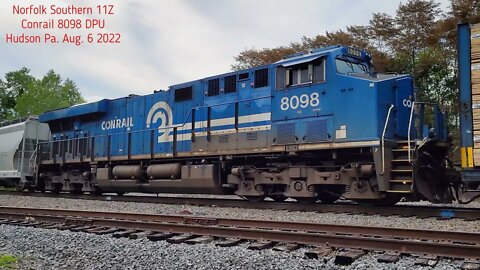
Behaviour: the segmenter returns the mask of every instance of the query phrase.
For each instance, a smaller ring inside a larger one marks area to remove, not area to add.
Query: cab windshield
[[[335,59],[337,72],[339,73],[348,75],[352,73],[355,73],[370,74],[370,69],[367,63],[359,62],[355,62],[345,57],[346,58],[339,58]]]

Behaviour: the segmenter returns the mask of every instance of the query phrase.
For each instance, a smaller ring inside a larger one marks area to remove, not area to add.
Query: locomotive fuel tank
[[[140,165],[118,165],[113,168],[112,172],[115,178],[118,179],[139,179],[143,178],[144,174],[144,170],[142,166]]]
[[[149,179],[180,179],[181,175],[181,171],[182,165],[179,163],[170,163],[168,164],[159,164],[151,165],[147,167],[147,175]]]
[[[182,165],[179,163],[172,163],[168,164],[158,164],[147,166],[147,173],[148,179],[145,178],[145,171],[141,165],[119,165],[112,168],[101,168],[97,169],[97,180],[98,188],[104,192],[135,192],[158,193],[196,193],[223,194],[222,182],[219,176],[220,171],[217,165],[210,164],[188,165]]]

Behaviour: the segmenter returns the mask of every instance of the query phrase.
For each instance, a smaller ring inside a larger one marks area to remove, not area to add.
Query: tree
[[[10,72],[5,75],[5,80],[0,80],[0,104],[2,105],[0,109],[0,121],[4,120],[32,115],[37,115],[47,111],[70,106],[80,103],[85,102],[74,82],[70,79],[62,80],[60,75],[51,70],[41,79],[37,79],[28,73],[31,71],[25,67],[19,70]]]
[[[371,41],[371,45],[381,52],[391,54],[393,53],[392,42],[392,38],[396,35],[395,20],[389,15],[385,13],[373,13],[372,18],[369,23],[368,30],[368,37]]]
[[[451,0],[451,9],[449,12],[449,17],[457,19],[457,23],[459,21],[465,22],[469,22],[473,24],[480,22],[480,0]]]
[[[259,50],[254,48],[248,49],[242,52],[238,56],[234,56],[236,63],[232,65],[232,70],[240,70],[275,62],[281,59],[285,56],[296,52],[296,50],[290,47],[276,47],[278,48],[269,49],[265,48]]]
[[[413,59],[414,60],[418,52],[426,49],[432,45],[437,44],[439,38],[436,29],[438,19],[442,13],[439,7],[439,3],[436,3],[432,0],[409,0],[407,3],[399,5],[395,20],[396,28],[395,35],[392,39],[394,43],[395,52],[410,53]]]
[[[342,44],[343,45],[352,46],[362,48],[367,48],[371,49],[372,54],[376,55],[378,51],[373,47],[369,46],[368,38],[365,34],[367,30],[364,26],[352,26],[345,31],[341,30],[332,32],[328,32],[324,35],[318,35],[312,38],[306,37],[304,36],[300,42],[293,42],[288,45],[290,46],[282,46],[269,49],[270,48],[257,49],[253,48],[242,51],[239,55],[234,57],[235,63],[231,66],[233,70],[239,70],[272,63],[277,61],[289,55],[302,52],[304,53],[316,48]],[[381,55],[378,59],[382,59]]]
[[[5,80],[0,80],[0,121],[7,119],[14,118],[16,114],[15,109],[16,102],[17,98],[26,92],[31,88],[35,78],[29,74],[30,70],[26,68],[22,68],[21,70],[9,72],[5,74]]]

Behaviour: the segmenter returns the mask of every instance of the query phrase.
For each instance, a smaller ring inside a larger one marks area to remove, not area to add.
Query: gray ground
[[[412,218],[405,218],[393,216],[383,217],[374,215],[370,216],[343,214],[281,211],[279,210],[267,210],[211,207],[180,205],[172,205],[140,203],[105,201],[76,200],[48,197],[21,197],[9,195],[0,195],[0,206],[32,207],[53,208],[62,208],[76,210],[87,210],[142,213],[155,214],[177,214],[186,209],[194,215],[210,216],[230,218],[244,218],[302,222],[331,223],[348,225],[367,226],[375,226],[400,228],[423,229],[430,229],[452,231],[467,231],[476,232],[480,231],[480,222],[476,221],[465,221],[460,219],[444,220],[440,220],[433,218],[424,219]]]
[[[109,236],[100,236],[84,233],[16,227],[0,225],[0,252],[19,256],[20,261],[24,260],[29,262],[24,269],[184,269],[345,269],[458,269],[461,265],[460,261],[441,260],[434,268],[414,266],[414,258],[407,257],[394,264],[383,264],[376,261],[378,254],[369,254],[356,261],[350,266],[335,266],[333,256],[323,260],[310,260],[304,258],[305,248],[291,253],[277,252],[272,250],[254,251],[246,249],[246,243],[236,247],[222,248],[216,247],[212,244],[187,245],[183,244],[172,245],[165,242],[151,242],[145,239],[134,240],[124,239],[116,239]]]
[[[212,244],[206,244],[190,246],[185,244],[173,245],[163,242],[151,242],[145,239],[135,240],[113,238],[109,236],[98,236],[84,233],[16,227],[1,225],[0,230],[0,254],[12,254],[20,257],[19,269],[403,269],[422,268],[414,264],[414,258],[405,257],[395,264],[381,264],[375,261],[379,254],[369,254],[356,261],[352,266],[345,267],[333,265],[333,257],[325,260],[312,260],[304,259],[304,249],[289,253],[269,250],[261,251],[253,251],[246,249],[246,244],[237,247],[223,248],[216,247]],[[196,215],[218,216],[227,217],[314,222],[359,225],[372,225],[386,227],[398,227],[423,229],[458,230],[479,232],[479,221],[446,220],[350,215],[344,214],[323,214],[265,210],[205,207],[173,205],[158,205],[138,203],[129,203],[106,201],[82,201],[66,199],[23,197],[0,195],[0,206],[8,206],[58,208],[145,213],[176,214],[185,209]],[[433,268],[423,269],[459,269],[462,263],[458,261],[442,260]]]

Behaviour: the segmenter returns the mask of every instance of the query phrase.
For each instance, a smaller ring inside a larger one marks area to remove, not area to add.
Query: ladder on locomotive
[[[413,166],[411,158],[414,154],[415,149],[416,145],[416,140],[406,141],[397,141],[397,146],[392,149],[392,153],[393,157],[391,161],[391,176],[389,181],[390,185],[390,189],[386,192],[393,193],[413,193]]]

